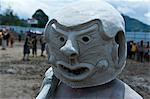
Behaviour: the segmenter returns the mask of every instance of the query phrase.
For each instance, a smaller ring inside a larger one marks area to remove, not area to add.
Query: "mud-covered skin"
[[[108,83],[102,85],[96,86],[85,88],[75,88],[75,89],[70,87],[63,83],[61,83],[57,89],[55,96],[55,99],[64,99],[62,98],[69,99],[73,99],[71,98],[80,99],[110,99],[111,96],[111,99],[124,99],[124,94],[125,90],[124,83],[120,81],[117,79],[114,80]],[[101,97],[103,98],[100,98]]]

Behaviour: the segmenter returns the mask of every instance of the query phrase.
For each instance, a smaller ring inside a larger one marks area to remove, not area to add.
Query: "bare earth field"
[[[49,65],[47,63],[47,58],[41,57],[40,56],[40,50],[38,50],[38,55],[39,56],[35,57],[30,56],[31,61],[22,61],[22,59],[23,53],[22,55],[23,47],[22,49],[23,43],[18,43],[16,42],[13,48],[7,48],[7,50],[1,50],[1,46],[0,49],[0,99],[35,99],[36,95],[37,96],[41,83],[44,76],[45,71],[49,68]],[[143,99],[150,99],[150,63],[142,63],[131,60],[127,60],[127,63],[125,68],[121,74],[119,76],[120,80],[121,79],[129,85],[141,95],[145,98]]]

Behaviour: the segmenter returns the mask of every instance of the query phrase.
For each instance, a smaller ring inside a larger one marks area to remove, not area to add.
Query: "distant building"
[[[38,20],[37,20],[33,18],[32,19],[28,19],[27,21],[28,25],[29,23],[31,27],[36,27],[38,23]]]

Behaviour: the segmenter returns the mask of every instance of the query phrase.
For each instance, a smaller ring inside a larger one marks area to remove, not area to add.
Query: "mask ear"
[[[103,40],[110,40],[113,39],[118,33],[122,32],[124,34],[124,29],[122,27],[117,27],[117,26],[111,23],[108,22],[105,22],[104,21],[103,22],[101,20],[98,19],[96,19],[97,24],[99,25],[99,31],[100,31],[100,34]],[[122,31],[119,31],[119,30],[122,30]],[[106,23],[108,23],[106,24]],[[106,27],[108,27],[106,28]],[[123,26],[123,25],[122,25]],[[119,32],[118,32],[119,31]]]
[[[46,42],[49,42],[49,34],[51,31],[52,26],[51,28],[52,24],[56,23],[58,22],[54,19],[51,20],[46,24],[44,32]]]
[[[127,51],[126,53],[127,48],[126,44],[125,35],[123,31],[119,31],[115,37],[115,41],[118,45],[118,66],[117,64],[116,68],[120,68],[124,66],[126,62],[126,57]]]
[[[99,26],[99,28],[100,34],[103,40],[112,40],[115,36],[115,38],[114,42],[118,44],[116,46],[115,43],[112,49],[112,55],[113,61],[116,62],[114,63],[119,65],[116,65],[116,68],[120,68],[124,66],[126,62],[126,57],[127,51],[126,53],[127,48],[126,44],[125,33],[124,31],[115,32],[111,34],[112,33],[106,33],[103,28],[104,28],[102,23],[101,20],[98,20],[97,23]]]
[[[104,26],[101,20],[98,19],[96,20],[98,25],[99,25],[99,31],[101,36],[103,40],[109,40],[113,38],[113,36],[114,38],[117,33],[114,33],[110,32],[112,33],[108,32],[108,33],[104,30]],[[109,29],[109,25],[108,23],[108,27]],[[98,21],[97,22],[97,20],[98,20]]]
[[[44,34],[47,45],[46,47],[48,47],[46,49],[48,57],[48,62],[51,64],[56,64],[54,63],[55,61],[54,62],[55,58],[52,54],[51,52],[51,48],[49,46],[48,42],[50,42],[50,32],[52,32],[51,29],[52,31],[52,26],[55,22],[56,23],[58,22],[54,19],[53,19],[49,21],[46,25],[44,32]]]

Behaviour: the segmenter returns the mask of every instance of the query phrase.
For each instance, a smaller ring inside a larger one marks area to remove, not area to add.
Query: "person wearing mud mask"
[[[49,68],[45,74],[45,78],[41,87],[40,92],[36,99],[50,99],[48,98],[57,99],[70,99],[74,98],[79,99],[141,99],[143,98],[126,84],[120,80],[116,78],[121,72],[125,65],[126,61],[126,51],[125,28],[124,21],[122,17],[119,12],[115,10],[112,6],[107,3],[103,1],[97,0],[92,1],[88,0],[79,1],[67,4],[54,14],[50,20],[47,24],[45,28],[45,38],[47,43],[48,49],[48,58],[50,65],[51,63],[52,68]]]

